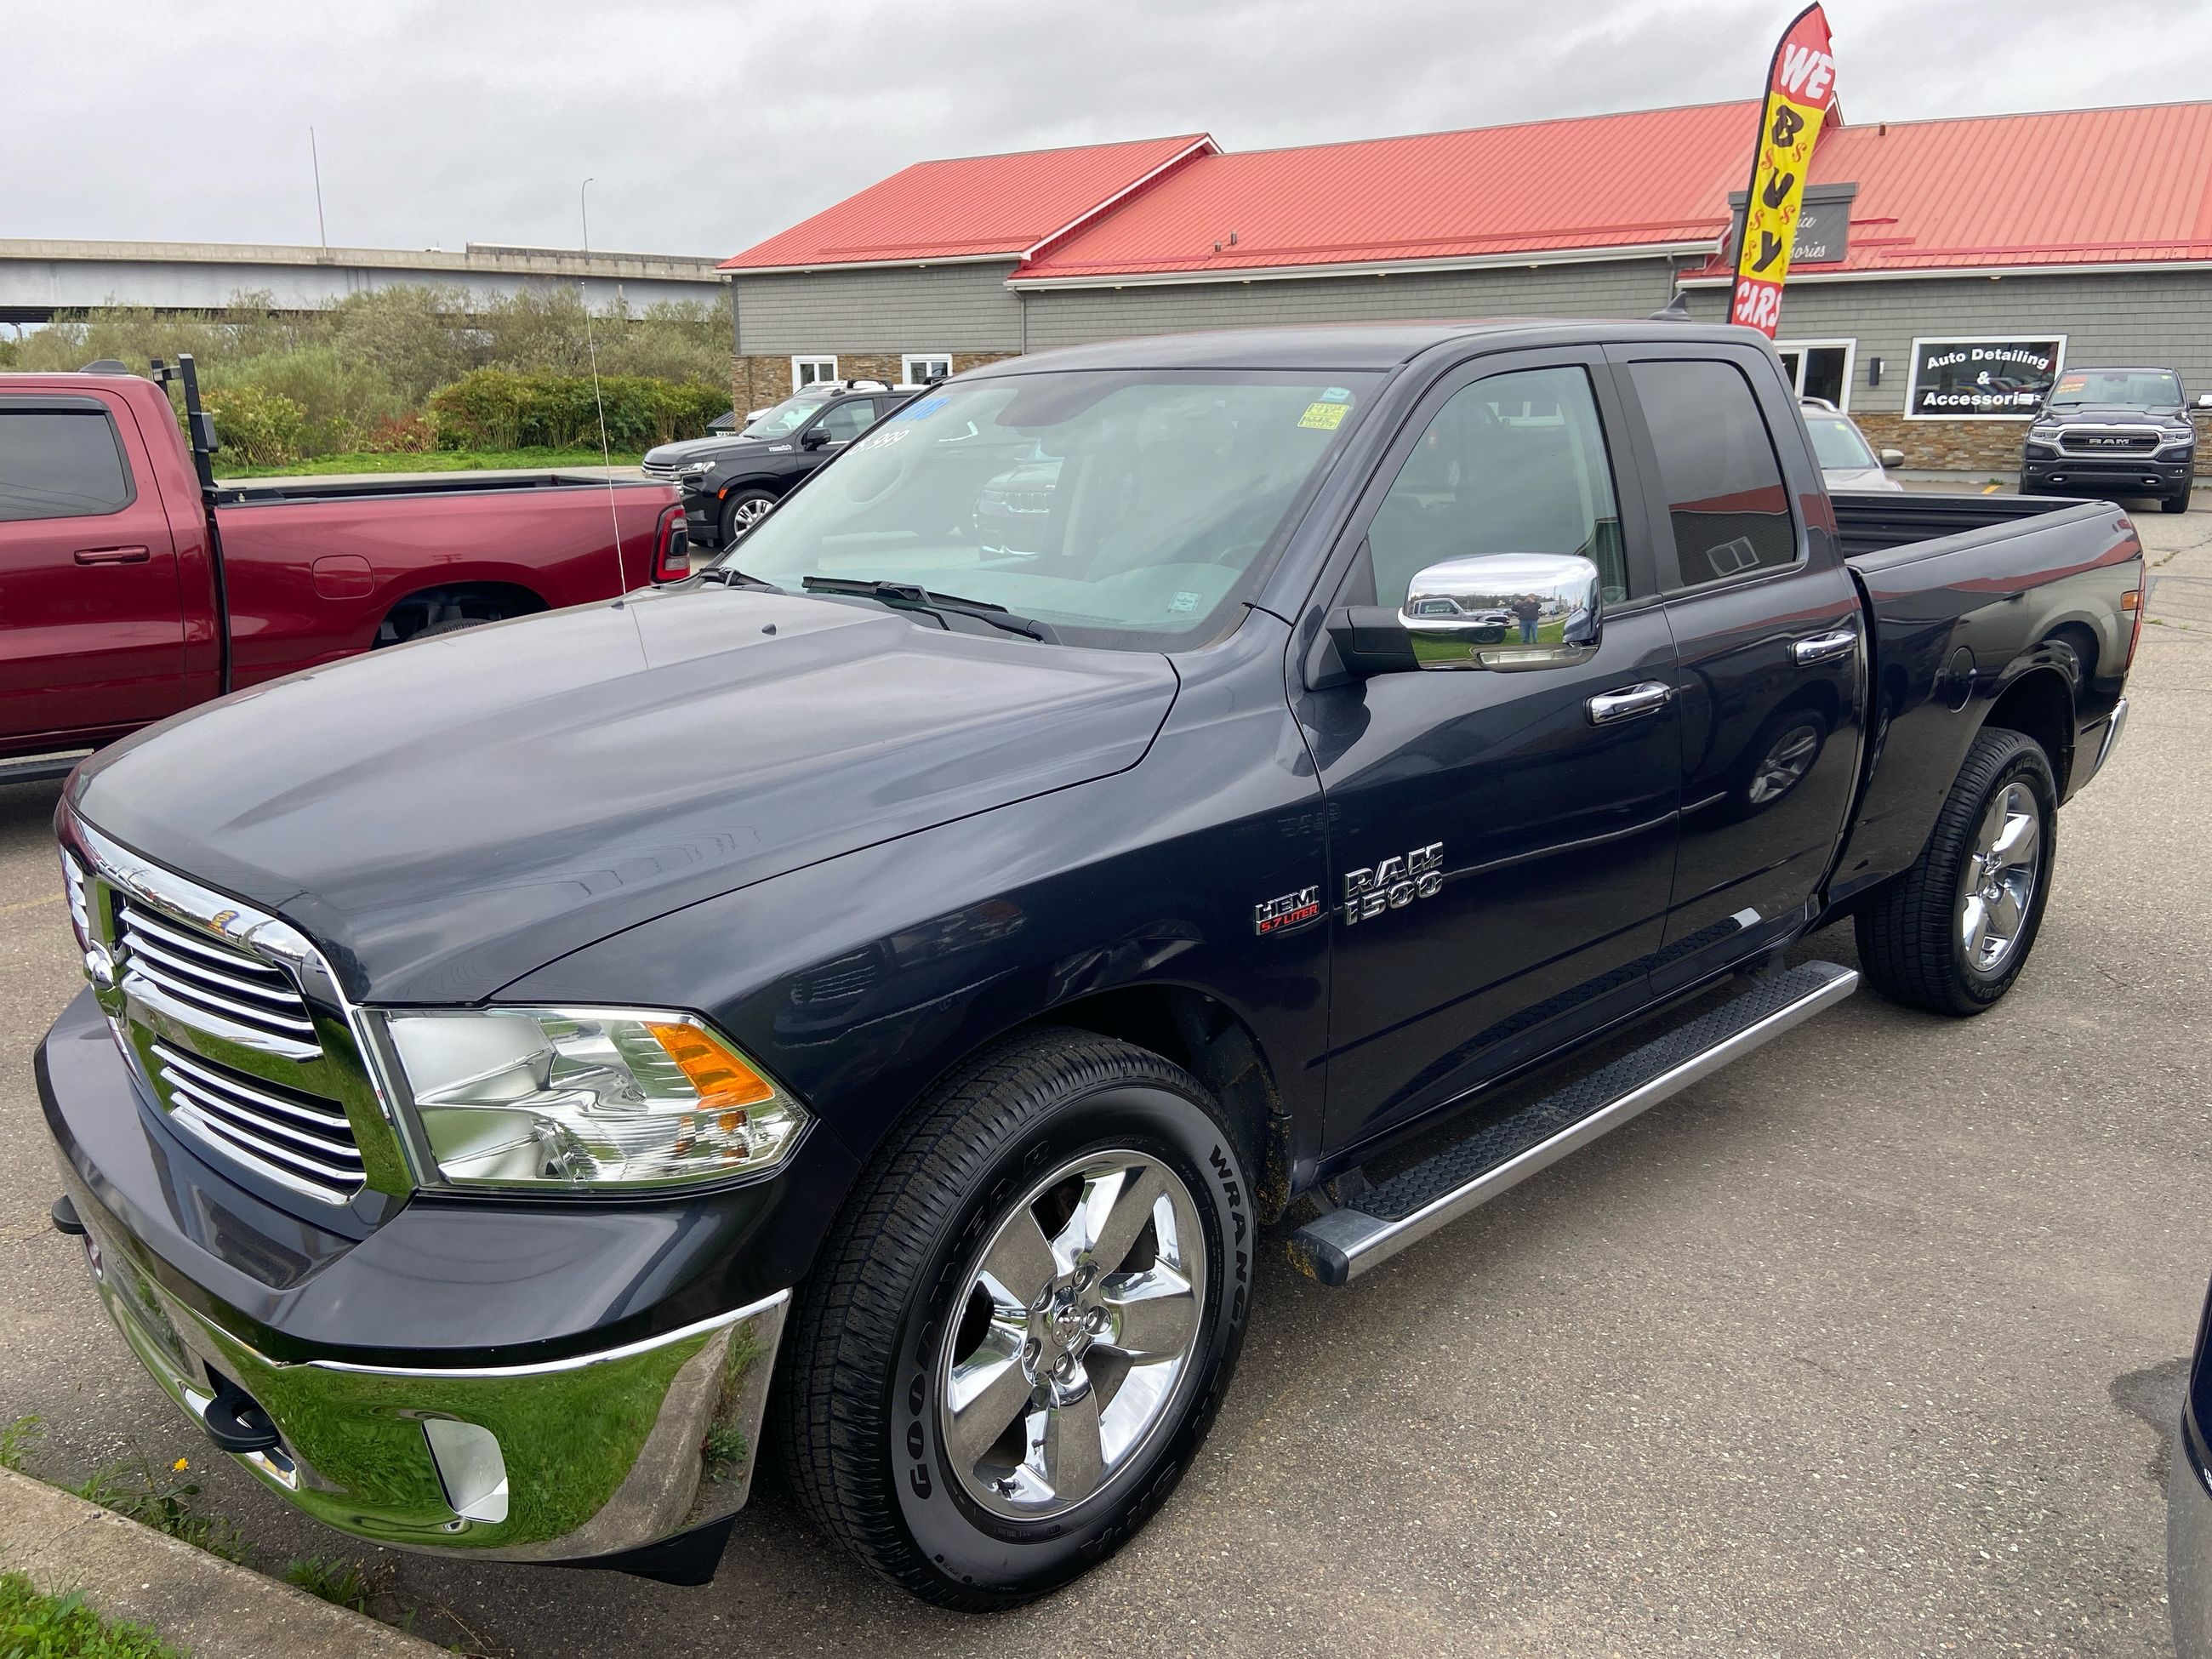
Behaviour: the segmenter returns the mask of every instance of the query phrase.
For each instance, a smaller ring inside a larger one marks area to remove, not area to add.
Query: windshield
[[[744,435],[750,437],[773,437],[788,435],[802,426],[834,394],[823,392],[797,394],[763,413],[744,428]]]
[[[1046,622],[1068,643],[1152,650],[1222,630],[1238,601],[1255,590],[1279,533],[1351,426],[1352,410],[1377,382],[1374,374],[1232,371],[1115,370],[1017,375],[944,388],[904,406],[779,507],[731,550],[728,562],[750,576],[799,591],[808,576],[893,580],[995,605]]]
[[[2060,377],[2048,401],[2051,408],[2076,407],[2091,404],[2112,404],[2139,409],[2178,409],[2183,404],[2183,391],[2179,377],[2171,371],[2091,369],[2069,372]]]
[[[1848,470],[1873,468],[1880,465],[1857,428],[1850,420],[1840,416],[1807,412],[1805,419],[1820,465],[1825,470]]]

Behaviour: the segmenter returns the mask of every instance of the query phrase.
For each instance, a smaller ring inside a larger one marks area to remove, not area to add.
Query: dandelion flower
[[[172,1465],[173,1472],[184,1472],[188,1470],[190,1467],[188,1458],[179,1456]]]

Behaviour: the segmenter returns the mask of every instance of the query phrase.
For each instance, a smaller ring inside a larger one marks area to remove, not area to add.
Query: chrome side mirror
[[[2199,410],[2212,410],[2212,392],[2200,392],[2195,399],[2195,407]]]
[[[1398,620],[1410,637],[1417,665],[1424,669],[1536,670],[1578,665],[1595,654],[1601,629],[1602,581],[1597,565],[1580,556],[1511,553],[1457,557],[1425,568],[1413,578]]]
[[[1884,448],[1879,452],[1879,459],[1883,468],[1887,470],[1893,470],[1904,466],[1905,457],[1902,451],[1895,448]]]

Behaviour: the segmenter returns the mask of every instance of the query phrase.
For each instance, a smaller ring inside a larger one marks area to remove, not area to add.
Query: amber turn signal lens
[[[707,1031],[688,1024],[647,1023],[646,1029],[678,1066],[699,1096],[702,1107],[712,1110],[740,1108],[769,1100],[775,1094],[772,1085]]]
[[[2130,590],[2123,594],[2121,602],[2124,612],[2135,612],[2138,608],[2141,596],[2140,590]]]

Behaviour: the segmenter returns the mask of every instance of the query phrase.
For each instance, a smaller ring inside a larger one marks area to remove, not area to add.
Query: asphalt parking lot
[[[2212,510],[2138,517],[2157,570],[2126,741],[2108,770],[2062,817],[2056,891],[2032,967],[1997,1012],[1963,1024],[1898,1011],[1865,992],[1340,1291],[1311,1285],[1271,1256],[1237,1382],[1205,1455],[1158,1519],[1103,1571],[1044,1603],[988,1621],[926,1609],[845,1564],[769,1484],[740,1522],[716,1583],[688,1591],[610,1576],[367,1553],[391,1568],[386,1598],[432,1639],[493,1655],[1061,1652],[1393,1655],[2164,1653],[2162,1449],[2212,1257],[2205,1108],[2212,1094],[2212,895],[2197,830],[2212,810]],[[134,1449],[155,1462],[211,1455],[106,1328],[75,1244],[47,1228],[54,1183],[29,1072],[35,1040],[81,983],[47,832],[57,787],[0,788],[0,1421],[37,1412],[50,1425],[39,1472],[65,1479]],[[297,1554],[362,1556],[216,1459],[202,1501],[238,1523],[265,1566]],[[1810,940],[1806,953],[1851,960],[1848,928]]]

